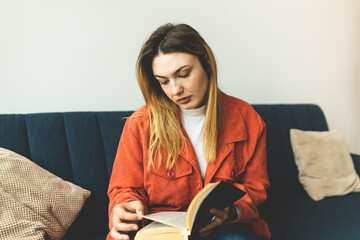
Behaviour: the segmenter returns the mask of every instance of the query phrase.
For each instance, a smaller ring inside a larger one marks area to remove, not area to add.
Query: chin
[[[186,110],[194,109],[194,107],[188,106],[181,106],[180,104],[180,107]]]
[[[184,108],[182,109],[188,110],[195,109],[201,106],[200,104],[186,104],[180,107]]]

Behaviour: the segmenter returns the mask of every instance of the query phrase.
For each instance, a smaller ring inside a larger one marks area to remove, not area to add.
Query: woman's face
[[[197,57],[191,54],[179,52],[162,54],[155,56],[152,63],[152,67],[155,78],[159,81],[161,87],[165,94],[175,103],[183,109],[193,109],[201,106],[205,104],[205,97],[208,87],[208,77]]]

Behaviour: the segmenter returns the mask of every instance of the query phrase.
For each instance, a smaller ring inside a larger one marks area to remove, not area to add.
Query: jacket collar
[[[225,159],[232,150],[233,149],[227,145],[239,141],[243,141],[247,139],[247,133],[243,117],[240,111],[239,104],[236,103],[236,99],[220,91],[220,95],[223,107],[223,113],[222,111],[223,120],[221,128],[221,131],[218,143],[218,149],[216,161],[213,163],[208,165],[205,178],[205,183],[209,183],[212,177]],[[182,149],[180,155],[194,167],[200,174],[200,170],[196,155],[188,136],[185,131],[182,125],[181,120],[180,114],[178,111],[177,118],[185,135],[187,147]]]
[[[220,91],[220,96],[223,107],[222,116],[223,120],[220,132],[220,139],[223,135],[226,143],[230,143],[247,140],[247,132],[245,126],[244,120],[239,107],[235,102],[236,100],[232,97]],[[176,115],[177,119],[181,126],[184,132],[186,137],[188,138],[186,133],[182,126],[180,112],[179,110]]]
[[[232,97],[220,91],[220,95],[223,107],[223,114],[222,112],[223,119],[223,123],[221,129],[221,134],[224,134],[225,143],[231,143],[246,140],[247,138],[247,133],[243,117],[240,111],[239,104],[236,104],[236,100]]]
[[[223,163],[228,155],[232,152],[234,148],[233,143],[241,141],[247,140],[247,133],[243,117],[241,113],[240,104],[238,104],[238,100],[221,92],[220,94],[223,107],[223,121],[220,135],[218,143],[218,149],[217,154],[216,161],[207,165],[207,167],[204,182],[205,185],[210,182],[217,171]]]

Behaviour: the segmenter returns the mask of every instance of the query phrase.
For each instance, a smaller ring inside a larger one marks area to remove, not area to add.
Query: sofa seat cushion
[[[345,240],[360,239],[360,213],[359,209],[360,193],[352,193],[345,196],[335,197],[330,197],[317,202],[313,201],[310,197],[303,193],[303,195],[283,196],[270,196],[267,202],[261,207],[262,211],[262,217],[268,222],[272,235],[272,239],[281,240],[290,239],[295,240],[299,239],[313,240],[330,239]]]

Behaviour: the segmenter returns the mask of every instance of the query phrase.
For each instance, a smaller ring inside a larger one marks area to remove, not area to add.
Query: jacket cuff
[[[240,219],[241,213],[240,208],[236,205],[234,203],[235,210],[236,208],[237,215],[237,219],[235,220]]]
[[[233,204],[233,205],[235,209],[237,214],[237,218],[233,220],[229,221],[226,221],[226,223],[230,224],[239,222],[240,217],[241,215],[241,211],[239,207],[240,206],[238,206],[235,204]]]

